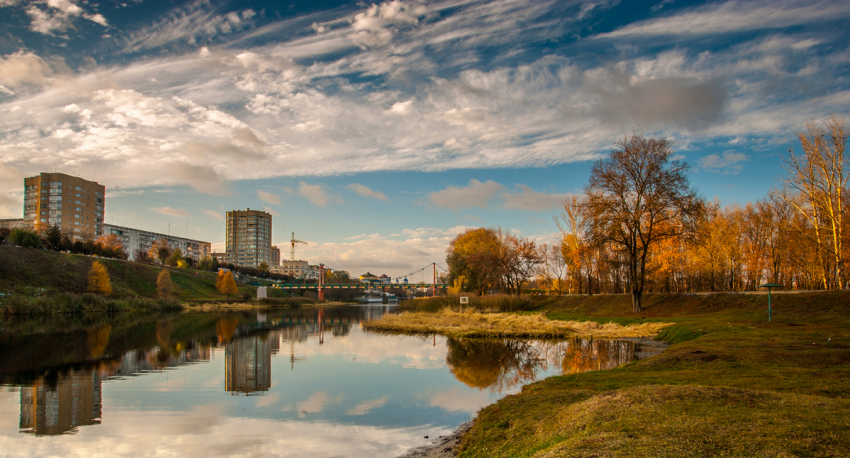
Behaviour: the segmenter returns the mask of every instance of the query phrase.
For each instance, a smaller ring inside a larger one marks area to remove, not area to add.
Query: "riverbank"
[[[613,457],[712,456],[844,456],[850,448],[850,379],[850,291],[773,294],[773,320],[768,323],[766,296],[751,294],[664,294],[646,295],[644,312],[633,314],[628,296],[610,295],[538,298],[533,305],[553,320],[630,324],[661,321],[674,323],[658,335],[672,345],[660,355],[613,370],[552,377],[525,387],[521,393],[507,397],[481,410],[457,449],[460,457],[535,456],[609,456]]]
[[[364,323],[363,328],[370,331],[405,333],[439,334],[451,337],[477,337],[546,338],[588,337],[607,338],[640,337],[653,336],[672,323],[650,322],[622,325],[615,323],[602,324],[592,321],[575,321],[549,320],[544,313],[522,314],[498,313],[483,313],[472,310],[458,311],[443,309],[436,313],[410,312],[394,315],[383,315],[381,318]]]

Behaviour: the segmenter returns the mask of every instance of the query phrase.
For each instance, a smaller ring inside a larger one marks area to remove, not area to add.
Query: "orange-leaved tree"
[[[223,271],[219,273],[220,281],[217,280],[217,286],[220,293],[228,296],[238,294],[238,288],[232,273]]]
[[[159,296],[165,298],[170,298],[173,292],[173,285],[169,271],[164,269],[160,271],[157,280],[157,291]]]
[[[101,263],[95,260],[88,274],[88,282],[87,291],[90,292],[108,295],[112,293],[112,288],[110,284],[110,279],[106,267]]]

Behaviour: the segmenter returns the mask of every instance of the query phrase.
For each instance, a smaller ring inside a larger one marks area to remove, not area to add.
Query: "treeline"
[[[92,255],[116,259],[127,259],[127,254],[116,235],[102,236],[96,239],[86,238],[73,238],[70,234],[62,232],[56,225],[42,232],[20,228],[0,228],[0,243],[6,243],[18,246],[32,248],[40,248],[57,251],[65,251],[77,254]]]
[[[636,312],[640,310],[640,296],[644,291],[657,292],[735,291],[754,290],[768,281],[793,289],[838,289],[850,286],[846,267],[850,252],[850,205],[848,181],[850,174],[844,155],[847,135],[843,119],[833,117],[823,124],[811,123],[797,135],[801,152],[790,151],[782,157],[787,173],[779,186],[754,204],[722,206],[717,202],[706,202],[688,183],[688,165],[675,159],[669,140],[634,135],[623,138],[609,156],[594,163],[583,197],[574,197],[565,202],[563,212],[554,218],[561,234],[551,243],[538,244],[497,229],[472,229],[457,236],[448,249],[449,279],[456,291],[488,292],[497,289],[511,294],[523,287],[537,287],[560,293],[631,293]]]

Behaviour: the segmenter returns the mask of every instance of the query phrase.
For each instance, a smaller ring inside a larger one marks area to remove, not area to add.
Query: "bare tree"
[[[814,122],[807,123],[806,131],[797,133],[804,154],[798,156],[791,151],[783,158],[789,175],[785,182],[792,193],[785,194],[785,200],[790,204],[806,219],[813,229],[813,235],[821,264],[822,283],[825,289],[836,287],[840,288],[845,282],[843,243],[845,219],[847,208],[846,196],[850,174],[844,161],[844,153],[847,137],[843,119],[833,116],[822,125]]]
[[[702,200],[691,187],[687,176],[688,164],[671,159],[673,152],[670,140],[634,134],[616,142],[617,149],[612,150],[609,157],[595,162],[585,189],[592,233],[599,242],[613,243],[625,252],[628,262],[629,286],[632,298],[634,312],[641,312],[641,300],[645,285],[647,258],[651,251],[660,241],[684,234],[692,229],[694,218],[699,215],[703,207]]]

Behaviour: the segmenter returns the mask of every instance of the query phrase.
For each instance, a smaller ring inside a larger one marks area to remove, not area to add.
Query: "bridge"
[[[271,285],[271,287],[284,290],[318,290],[320,287],[324,289],[366,289],[389,288],[406,289],[431,288],[444,289],[448,287],[448,284],[418,284],[396,283],[370,284],[362,283],[354,284],[350,283],[348,284],[318,284],[291,284]]]

